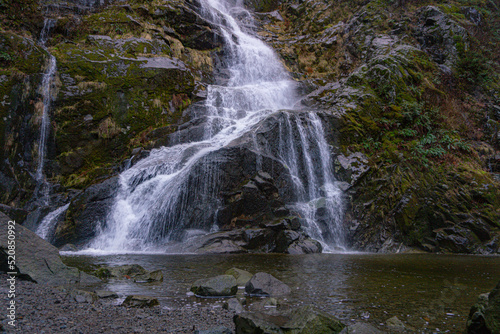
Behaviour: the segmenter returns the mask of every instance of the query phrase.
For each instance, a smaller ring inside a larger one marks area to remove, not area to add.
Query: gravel
[[[190,307],[183,307],[176,309],[168,309],[161,306],[141,309],[113,305],[111,301],[101,299],[93,303],[78,303],[68,293],[67,289],[60,287],[53,287],[20,280],[16,281],[16,313],[17,325],[15,329],[7,323],[8,319],[5,319],[7,305],[10,300],[7,295],[7,284],[0,285],[0,292],[1,308],[3,313],[0,317],[3,328],[8,332],[35,333],[84,333],[192,333],[196,330],[204,330],[220,326],[224,326],[234,331],[233,317],[234,312],[223,309],[206,306]],[[7,275],[1,274],[0,279],[3,283],[7,279]]]

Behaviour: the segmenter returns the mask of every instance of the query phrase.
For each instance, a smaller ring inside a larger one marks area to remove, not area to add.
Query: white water
[[[68,208],[70,204],[69,203],[51,212],[43,218],[42,222],[41,222],[36,231],[36,234],[42,238],[50,242],[50,239],[53,237],[55,230],[58,218],[64,213],[65,213]]]
[[[40,128],[40,135],[38,143],[38,163],[35,176],[35,180],[42,189],[42,200],[48,205],[48,197],[49,187],[44,178],[44,168],[45,162],[47,141],[50,129],[50,111],[52,100],[52,90],[54,83],[54,79],[57,67],[56,59],[53,55],[49,53],[46,47],[46,43],[49,37],[50,31],[53,28],[56,21],[51,19],[46,19],[40,36],[39,45],[46,50],[49,55],[49,59],[46,71],[43,75],[42,82],[40,87],[42,99],[42,112]]]
[[[234,141],[254,131],[262,120],[281,109],[293,109],[294,104],[299,100],[295,93],[295,85],[272,50],[257,38],[242,29],[233,15],[244,13],[247,21],[251,16],[244,8],[219,0],[202,0],[203,16],[221,28],[228,52],[230,77],[226,86],[208,86],[206,105],[206,123],[203,140],[197,142],[183,143],[170,147],[165,147],[152,151],[150,155],[120,175],[120,190],[104,227],[90,245],[90,249],[113,252],[153,251],[179,234],[185,228],[203,228],[208,232],[214,226],[192,226],[193,222],[187,222],[187,207],[195,201],[208,204],[210,211],[215,213],[220,203],[216,199],[219,194],[220,169],[218,163],[211,160],[211,153],[232,145]],[[341,246],[343,242],[340,226],[341,209],[340,193],[331,174],[330,156],[320,120],[315,113],[304,113],[302,118],[294,113],[283,112],[287,115],[285,123],[280,124],[280,152],[275,152],[289,169],[294,179],[296,195],[299,200],[295,207],[308,222],[307,229],[311,236],[327,245]],[[326,202],[326,227],[322,228],[315,216],[315,206],[320,201]],[[253,149],[259,153],[272,149],[266,146],[260,147],[255,140]]]

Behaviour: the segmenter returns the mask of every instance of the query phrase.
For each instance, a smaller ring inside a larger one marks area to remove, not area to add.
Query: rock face
[[[418,12],[419,25],[417,29],[417,38],[424,50],[432,56],[433,60],[440,64],[447,66],[450,71],[457,61],[459,57],[457,46],[461,42],[467,49],[469,36],[466,29],[453,20],[441,10],[434,6],[427,6],[420,9]]]
[[[0,270],[6,272],[17,272],[21,278],[32,280],[40,284],[59,285],[74,283],[90,284],[99,282],[99,279],[81,272],[77,269],[64,265],[60,258],[58,249],[53,246],[29,230],[19,225],[15,225],[9,224],[10,219],[0,212]],[[16,265],[13,269],[8,266],[9,244],[8,245],[9,233],[9,231],[15,231],[15,255]],[[14,230],[8,227],[14,225]]]
[[[289,294],[292,290],[285,284],[271,275],[266,273],[261,272],[256,274],[246,283],[245,287],[245,291],[248,295],[255,296],[281,296]]]
[[[234,277],[230,275],[221,275],[215,277],[204,279],[197,280],[191,287],[191,291],[196,294],[194,295],[205,297],[221,297],[234,296],[238,290],[238,286]]]
[[[500,281],[495,288],[488,294],[484,294],[480,295],[476,304],[471,308],[466,326],[468,334],[492,333],[490,334],[500,333]]]
[[[260,313],[246,313],[235,315],[234,320],[236,327],[236,334],[264,333],[275,334],[284,334],[288,333],[301,334],[340,333],[345,326],[336,318],[328,314],[318,310],[311,306],[305,306],[300,308],[279,316]]]

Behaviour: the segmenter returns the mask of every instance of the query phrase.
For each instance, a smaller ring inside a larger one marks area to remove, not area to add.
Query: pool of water
[[[382,329],[387,318],[396,316],[407,325],[422,333],[456,333],[463,332],[470,307],[474,304],[479,294],[491,291],[500,279],[500,257],[490,256],[471,256],[416,254],[318,254],[293,256],[289,255],[252,254],[236,255],[183,255],[128,254],[95,256],[81,255],[64,256],[64,263],[87,270],[103,265],[139,264],[148,270],[162,269],[165,280],[161,283],[140,284],[129,281],[110,281],[103,284],[102,288],[114,291],[123,297],[130,294],[143,294],[157,297],[163,306],[171,308],[211,304],[219,308],[222,302],[218,299],[202,299],[186,294],[194,280],[223,274],[227,269],[235,267],[252,272],[268,272],[292,287],[292,293],[281,302],[283,309],[303,304],[312,304],[349,324],[358,321],[370,322]],[[248,306],[257,301],[248,298]]]

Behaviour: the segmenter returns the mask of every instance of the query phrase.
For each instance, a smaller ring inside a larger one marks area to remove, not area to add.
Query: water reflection
[[[217,300],[202,300],[185,295],[190,286],[196,279],[218,275],[233,267],[237,267],[255,273],[261,271],[269,273],[288,284],[293,292],[282,304],[285,309],[301,304],[313,304],[319,308],[336,316],[347,323],[359,320],[367,321],[377,325],[394,316],[423,333],[430,333],[438,331],[454,333],[463,331],[468,311],[480,293],[491,291],[500,278],[500,257],[411,254],[380,255],[372,254],[318,254],[298,256],[257,254],[253,255],[134,255],[92,256],[73,256],[65,258],[65,262],[88,270],[99,265],[141,264],[147,270],[161,269],[164,274],[164,282],[157,284],[141,284],[125,281],[109,281],[103,288],[118,292],[123,296],[130,294],[144,294],[158,297],[163,306],[172,308],[199,303],[220,307],[221,302]],[[248,300],[249,304],[256,300]]]

